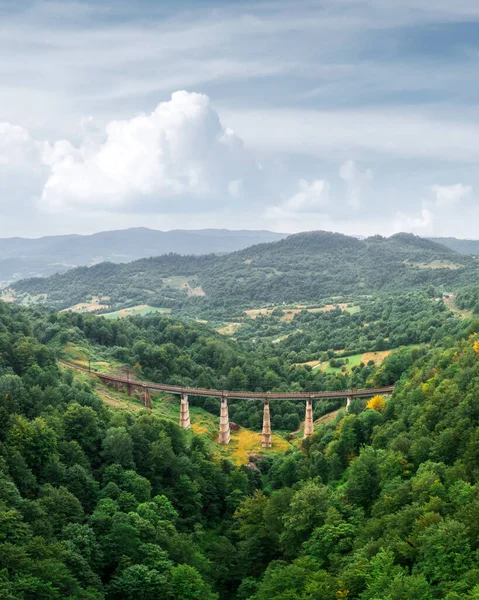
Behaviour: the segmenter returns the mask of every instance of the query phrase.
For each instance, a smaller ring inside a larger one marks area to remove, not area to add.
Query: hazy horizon
[[[321,231],[334,234],[340,234],[343,232],[330,230],[312,229],[306,229],[293,233],[283,232],[265,229],[251,229],[237,228],[239,229],[220,227],[188,228],[161,229],[145,226],[135,226],[131,227],[119,228],[94,231],[90,233],[78,233],[66,231],[60,234],[31,236],[0,236],[0,240],[5,240],[17,238],[28,239],[32,240],[51,237],[75,236],[86,237],[105,233],[122,232],[133,230],[143,229],[156,232],[165,233],[183,232],[214,231],[257,233],[263,232],[276,234],[286,236],[293,235],[297,233],[305,233]],[[476,238],[472,237],[459,237],[450,235],[438,236],[433,236],[423,235],[419,237],[430,238],[454,238],[467,241],[475,241],[479,240],[479,234]],[[362,235],[364,234],[342,234],[361,239],[381,234]],[[400,231],[383,237],[389,237],[398,233],[412,233],[414,232]],[[414,235],[420,235],[415,232]]]

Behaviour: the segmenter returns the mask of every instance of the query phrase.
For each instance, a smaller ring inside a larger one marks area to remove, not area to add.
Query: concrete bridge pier
[[[351,397],[347,397],[346,406],[346,412],[349,413],[350,406],[352,398]]]
[[[306,401],[305,423],[304,426],[304,438],[311,436],[314,432],[313,418],[312,399],[309,397]]]
[[[112,381],[107,384],[118,392],[120,392],[120,393],[124,391],[124,387],[123,383],[119,382]]]
[[[181,394],[180,409],[180,421],[179,423],[181,428],[188,429],[192,428],[191,427],[189,409],[188,395],[184,393]]]
[[[262,448],[268,448],[272,447],[272,440],[270,418],[270,412],[269,399],[265,399],[264,402],[263,426],[262,435]]]
[[[145,408],[152,409],[151,398],[151,394],[149,389],[145,387],[146,388],[143,388],[140,394],[140,400],[144,406]]]
[[[226,445],[230,442],[230,431],[228,411],[227,396],[222,396],[221,400],[220,419],[220,426],[218,442],[219,444]]]

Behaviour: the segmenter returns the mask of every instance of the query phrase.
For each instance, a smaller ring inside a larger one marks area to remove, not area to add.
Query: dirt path
[[[444,298],[444,302],[447,307],[454,313],[463,318],[467,318],[471,316],[473,311],[460,309],[456,306],[455,301],[456,295],[451,295]]]
[[[314,426],[320,425],[320,424],[332,421],[337,416],[339,412],[339,411],[343,409],[341,408],[329,413],[328,413],[319,418],[315,421],[314,422]],[[301,422],[299,428],[295,431],[290,434],[290,435],[294,435],[300,433],[304,428],[304,422],[305,421]]]
[[[342,408],[341,409],[337,409],[337,410],[330,413],[328,413],[324,415],[315,421],[314,424],[315,426],[324,423],[334,420]]]

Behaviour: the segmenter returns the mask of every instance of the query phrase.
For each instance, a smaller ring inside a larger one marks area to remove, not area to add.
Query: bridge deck
[[[389,394],[393,392],[395,386],[388,386],[376,388],[370,388],[350,390],[344,390],[321,392],[302,392],[298,393],[290,392],[261,392],[231,391],[175,386],[135,380],[124,377],[114,375],[95,372],[90,372],[105,382],[110,382],[145,389],[167,392],[180,395],[185,394],[192,396],[212,397],[234,399],[258,399],[293,400],[351,398],[364,398],[371,397],[378,394]],[[59,359],[59,362],[69,367],[89,373],[88,369]]]

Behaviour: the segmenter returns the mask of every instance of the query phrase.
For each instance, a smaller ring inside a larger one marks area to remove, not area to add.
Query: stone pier
[[[228,411],[227,397],[223,396],[221,399],[220,420],[220,426],[218,442],[219,444],[226,445],[230,442],[230,431]]]
[[[347,397],[346,406],[346,412],[349,413],[350,406],[351,402],[351,397]]]
[[[140,394],[140,399],[145,408],[152,409],[151,398],[151,394],[149,389],[147,388],[143,388]]]
[[[190,429],[191,427],[189,409],[188,394],[181,394],[180,413],[180,427],[186,429]]]
[[[262,448],[268,448],[272,447],[272,438],[271,431],[270,414],[269,399],[265,399],[264,402],[263,426],[262,435]]]
[[[306,400],[305,424],[304,425],[304,439],[312,435],[314,431],[313,418],[312,399],[310,398]]]

